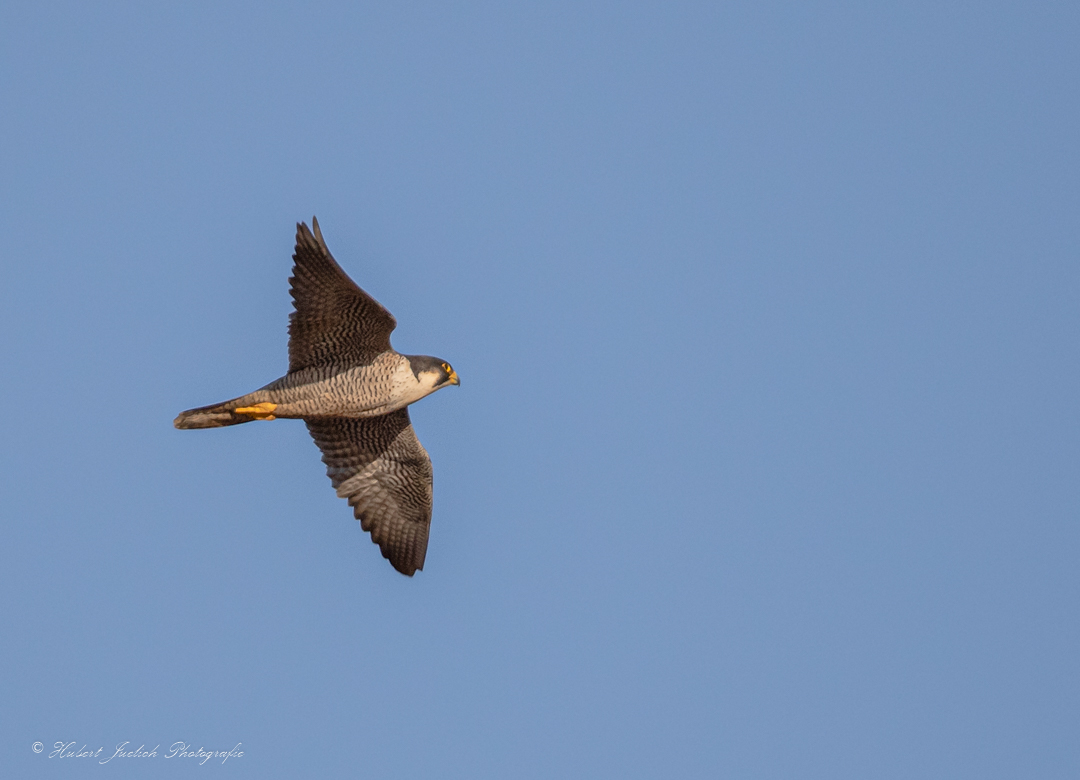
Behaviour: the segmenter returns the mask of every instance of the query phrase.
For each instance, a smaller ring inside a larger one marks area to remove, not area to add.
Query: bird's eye
[[[446,373],[448,374],[452,373],[452,369],[450,365],[448,363],[442,362],[441,366]]]

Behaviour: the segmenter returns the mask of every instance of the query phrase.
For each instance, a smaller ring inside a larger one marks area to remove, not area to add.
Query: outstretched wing
[[[419,442],[411,425],[407,410],[403,408],[385,415],[359,419],[337,418],[310,418],[305,420],[310,433],[323,454],[322,459],[338,496],[347,499],[362,527],[380,547],[382,553],[399,572],[411,576],[424,565],[432,508],[432,467],[427,453]]]
[[[385,308],[353,282],[339,266],[326,247],[317,220],[313,218],[314,235],[303,222],[297,226],[293,273],[290,279],[290,292],[294,301],[295,311],[290,315],[289,372],[311,367],[335,367],[367,364],[377,355],[390,349],[390,334],[396,326],[396,320]]]

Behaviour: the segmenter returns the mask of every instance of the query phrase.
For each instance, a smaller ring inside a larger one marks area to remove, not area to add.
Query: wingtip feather
[[[312,220],[312,228],[315,240],[325,253],[330,254],[325,242],[316,216],[313,215]]]

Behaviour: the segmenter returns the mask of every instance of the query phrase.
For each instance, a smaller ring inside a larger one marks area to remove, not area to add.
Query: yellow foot
[[[247,407],[242,407],[232,410],[236,413],[249,415],[256,419],[263,420],[272,420],[276,418],[272,413],[277,407],[275,403],[263,402]]]

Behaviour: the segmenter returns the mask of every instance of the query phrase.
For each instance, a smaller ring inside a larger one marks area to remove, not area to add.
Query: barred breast
[[[411,375],[406,358],[396,353],[384,353],[367,365],[346,368],[324,367],[313,367],[290,373],[251,394],[252,400],[258,402],[266,401],[276,404],[275,416],[283,418],[334,417],[350,418],[376,416],[398,408],[395,404],[400,391],[402,369]]]

